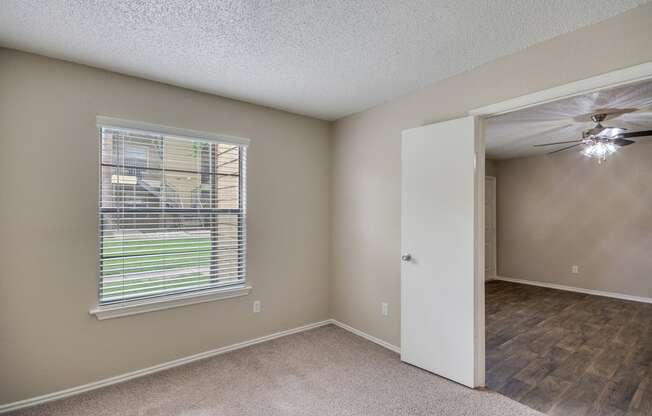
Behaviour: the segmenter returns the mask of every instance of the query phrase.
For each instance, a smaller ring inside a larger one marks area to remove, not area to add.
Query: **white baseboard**
[[[581,293],[614,298],[619,299],[647,303],[652,303],[652,298],[642,297],[631,295],[617,293],[569,286],[537,281],[496,276],[493,280],[497,280],[543,287],[548,288],[561,290]]]
[[[246,341],[181,358],[171,361],[131,372],[75,387],[35,397],[6,404],[0,404],[0,413],[3,413],[48,402],[56,400],[97,389],[176,367],[196,361],[247,347],[267,341],[319,327],[330,324],[338,324],[330,319],[309,324]],[[358,330],[357,335],[364,336]],[[365,336],[365,338],[372,340],[369,336]],[[378,343],[383,341],[377,340]]]
[[[11,403],[0,405],[0,414],[60,399],[119,383],[200,360],[282,337],[331,324],[335,325],[395,352],[400,353],[400,348],[336,320],[332,319],[322,321],[309,324],[246,341],[215,349],[185,357],[139,370],[112,377],[94,382],[47,394]]]
[[[331,323],[354,334],[366,339],[379,345],[392,351],[400,354],[400,347],[396,346],[385,341],[375,337],[341,322],[331,318]]]

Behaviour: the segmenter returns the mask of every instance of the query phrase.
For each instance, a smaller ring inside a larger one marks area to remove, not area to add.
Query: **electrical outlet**
[[[388,316],[389,314],[389,308],[388,304],[389,303],[383,302],[381,304],[381,312],[382,316]]]
[[[259,300],[257,300],[253,302],[253,312],[256,313],[260,313],[261,311],[261,301]]]
[[[579,266],[577,265],[573,265],[571,269],[571,273],[574,274],[579,274]]]

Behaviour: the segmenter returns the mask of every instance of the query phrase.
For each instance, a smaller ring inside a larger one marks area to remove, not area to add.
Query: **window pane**
[[[136,133],[110,128],[101,128],[101,180],[100,303],[109,303],[181,292],[209,289],[243,281],[245,274],[245,217],[243,183],[244,149],[237,145],[168,137],[155,133]]]

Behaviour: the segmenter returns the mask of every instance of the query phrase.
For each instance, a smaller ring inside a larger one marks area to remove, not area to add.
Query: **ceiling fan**
[[[628,139],[636,137],[652,136],[652,130],[648,130],[632,132],[628,132],[627,129],[616,127],[606,127],[601,124],[610,114],[608,113],[594,113],[589,118],[596,124],[593,128],[583,131],[581,139],[551,143],[539,144],[533,146],[538,147],[551,146],[563,144],[570,144],[570,145],[547,153],[552,154],[560,152],[580,146],[583,146],[582,153],[589,157],[597,159],[599,163],[605,160],[607,156],[613,153],[619,148],[633,144],[635,141]]]

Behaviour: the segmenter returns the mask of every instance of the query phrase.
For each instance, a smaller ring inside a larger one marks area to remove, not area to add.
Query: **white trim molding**
[[[399,354],[400,348],[336,320],[332,319],[325,320],[282,331],[215,349],[192,355],[142,369],[67,389],[43,395],[6,404],[0,404],[0,414],[53,401],[116,384],[190,363],[247,347],[275,339],[332,324]]]
[[[496,276],[494,280],[523,284],[561,290],[587,294],[608,297],[617,299],[647,303],[652,303],[652,298],[617,293],[569,286],[537,281],[504,277],[502,276]]]
[[[195,292],[185,293],[159,297],[138,301],[130,301],[125,303],[103,306],[98,306],[90,310],[89,313],[96,316],[100,320],[115,318],[173,308],[183,306],[238,297],[248,295],[253,287],[246,285],[237,285]]]
[[[7,404],[0,404],[0,413],[3,413],[37,405],[105,387],[172,368],[240,349],[275,339],[309,330],[334,323],[331,319],[313,323],[234,344],[181,358],[171,361],[146,368],[75,387]]]
[[[468,111],[469,115],[485,117],[492,117],[533,106],[592,92],[606,88],[610,88],[635,82],[643,81],[652,78],[652,62],[648,62],[642,64],[614,71],[544,90],[511,99]]]
[[[377,344],[396,353],[400,354],[400,347],[394,345],[390,343],[375,337],[341,322],[334,319],[330,319],[332,324],[361,337],[367,340]]]
[[[160,133],[182,139],[204,139],[222,143],[227,143],[245,146],[250,145],[250,139],[215,133],[174,127],[130,120],[101,116],[96,116],[96,123],[97,127],[112,127],[131,131],[137,133],[149,133],[153,132]]]

